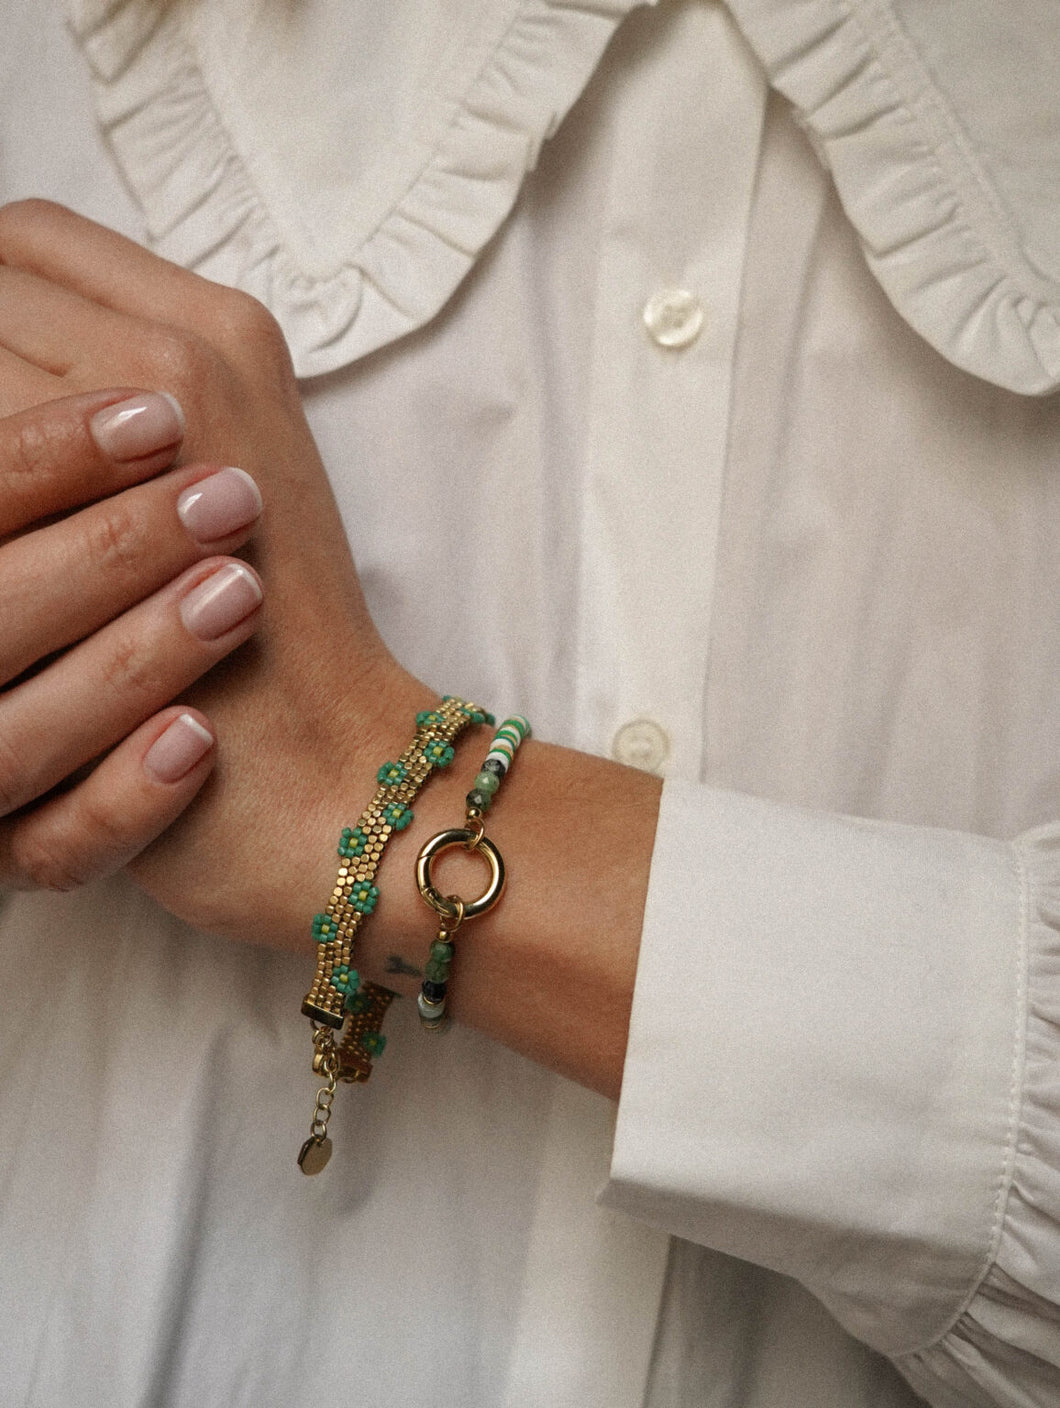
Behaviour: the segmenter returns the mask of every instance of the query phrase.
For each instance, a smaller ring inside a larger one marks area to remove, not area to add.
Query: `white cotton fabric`
[[[167,256],[258,294],[281,316],[302,375],[326,372],[407,332],[435,314],[509,211],[527,170],[582,88],[619,20],[643,0],[582,4],[566,0],[429,0],[412,9],[333,0],[294,12],[279,0],[156,3],[152,0],[72,0],[72,19],[96,70],[99,113],[143,203],[152,238]],[[1018,391],[1042,393],[1060,384],[1060,248],[1052,193],[1060,176],[1060,121],[1052,103],[1060,46],[1052,0],[1025,2],[1017,25],[991,0],[931,3],[926,0],[735,0],[733,11],[774,82],[814,132],[875,273],[905,318],[957,365]],[[288,113],[312,109],[314,124],[290,123]]]
[[[704,948],[690,955],[674,931],[647,946],[638,972],[638,1000],[612,1170],[612,1202],[659,1221],[689,1238],[745,1258],[764,1260],[813,1288],[848,1328],[893,1357],[937,1340],[993,1255],[992,1239],[1004,1197],[1019,1085],[1025,955],[1010,937],[1021,928],[1021,896],[1010,851],[958,833],[896,828],[777,808],[761,801],[672,783],[661,823],[652,895],[672,893],[677,882],[710,924]],[[713,863],[690,878],[679,857],[686,843]],[[669,1033],[658,1033],[660,1011],[669,1013]],[[659,920],[649,912],[645,928],[655,938]],[[698,1105],[703,1123],[688,1118]]]
[[[1055,101],[1056,74],[1060,71],[1060,29],[1052,0],[1030,0],[1014,12],[989,0],[734,0],[732,8],[779,90],[792,99],[815,136],[874,272],[902,315],[953,363],[1020,392],[1047,392],[1060,384],[1060,250],[1055,195],[1060,175],[1060,118]]]
[[[440,309],[510,210],[525,174],[583,86],[620,18],[642,0],[484,0],[434,0],[416,8],[336,1],[296,10],[279,0],[159,3],[155,0],[73,0],[70,17],[96,73],[99,114],[145,210],[148,230],[161,253],[220,281],[245,287],[273,308],[285,328],[299,375],[331,371],[421,325]],[[314,124],[290,123],[290,113],[321,113]]]
[[[1057,633],[1060,410],[968,376],[949,321],[910,331],[864,266],[866,229],[831,158],[853,225],[759,59],[721,6],[690,0],[631,11],[591,77],[581,41],[602,47],[617,8],[548,6],[547,42],[513,68],[492,180],[441,172],[437,198],[476,231],[450,260],[433,234],[403,245],[371,336],[358,343],[367,285],[355,255],[330,283],[281,212],[300,188],[336,215],[329,242],[389,209],[388,158],[413,143],[412,82],[385,81],[411,9],[323,8],[260,5],[75,7],[107,142],[90,125],[87,79],[52,10],[13,0],[0,85],[0,191],[58,197],[264,296],[285,323],[303,370],[333,368],[303,388],[375,618],[398,657],[429,682],[527,712],[541,737],[605,753],[622,723],[647,717],[667,741],[664,794],[608,1199],[635,1215],[595,1205],[613,1149],[610,1106],[464,1031],[426,1052],[400,1004],[380,1071],[336,1119],[336,1159],[324,1181],[299,1181],[291,1157],[307,1116],[301,961],[216,943],[168,919],[119,880],[72,897],[13,896],[0,919],[0,1290],[6,1392],[16,1405],[275,1405],[342,1393],[376,1403],[647,1408],[912,1408],[915,1390],[936,1408],[1051,1408],[1060,1395],[1055,974],[1060,646]],[[345,150],[323,151],[320,91],[283,111],[314,162],[238,192],[217,139],[224,77],[235,78],[256,157],[275,150],[276,126],[244,91],[254,72],[210,27],[242,24],[248,53],[304,58],[316,24],[333,38],[351,105],[379,89],[395,104]],[[682,351],[652,343],[639,316],[649,294],[671,285],[691,288],[705,310],[703,333]],[[1042,361],[1027,337],[987,338],[980,376],[1039,392]],[[496,36],[500,4],[473,27],[455,19],[460,42]],[[575,69],[589,86],[550,142],[538,144],[576,95]]]

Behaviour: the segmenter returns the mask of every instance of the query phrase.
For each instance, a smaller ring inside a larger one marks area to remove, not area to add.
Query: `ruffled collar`
[[[97,108],[104,132],[145,215],[149,239],[160,253],[217,281],[241,287],[266,303],[283,326],[299,376],[330,372],[422,326],[443,306],[510,211],[526,173],[586,83],[619,21],[643,0],[484,0],[418,0],[396,19],[372,20],[378,0],[366,8],[348,0],[342,28],[327,24],[329,0],[310,0],[298,7],[269,0],[71,0],[71,25],[92,67]],[[337,73],[336,46],[348,60],[348,86],[374,87],[391,120],[366,141],[354,120],[343,135],[315,124],[325,104],[331,117],[342,112],[341,94],[319,92],[319,70]],[[395,101],[393,51],[404,43],[412,70]],[[308,151],[304,156],[277,124],[289,123]],[[300,13],[315,7],[322,22],[313,30]]]
[[[553,132],[590,77],[614,29],[642,0],[428,0],[382,6],[374,0],[70,0],[72,26],[91,64],[100,119],[159,252],[218,281],[238,285],[262,299],[281,320],[301,376],[329,372],[423,325],[443,306],[508,213],[544,139]],[[945,357],[970,372],[1016,391],[1039,394],[1060,386],[1060,106],[1054,94],[1060,43],[1054,0],[1025,0],[1017,18],[991,0],[941,6],[934,0],[730,0],[730,8],[776,87],[790,99],[828,166],[872,269],[899,312]]]

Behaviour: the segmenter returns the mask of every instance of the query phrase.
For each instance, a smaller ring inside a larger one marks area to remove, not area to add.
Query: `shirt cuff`
[[[1026,982],[1026,887],[1015,849],[986,838],[815,813],[683,783],[665,786],[655,849],[612,1166],[603,1201],[678,1235],[794,1276],[815,1293],[850,1332],[891,1357],[914,1355],[950,1331],[995,1258],[1011,1179],[1022,1062]]]

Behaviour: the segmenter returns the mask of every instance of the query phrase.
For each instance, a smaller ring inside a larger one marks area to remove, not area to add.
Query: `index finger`
[[[0,538],[18,532],[36,522],[109,495],[150,478],[173,462],[183,437],[183,417],[178,403],[165,393],[115,389],[65,397],[0,419]]]

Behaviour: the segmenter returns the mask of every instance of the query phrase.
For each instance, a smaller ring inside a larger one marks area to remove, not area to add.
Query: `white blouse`
[[[90,68],[98,134],[71,41],[28,0],[11,0],[0,107],[0,191],[58,197],[267,302],[286,328],[373,613],[398,657],[429,682],[527,712],[538,734],[665,774],[618,1130],[608,1105],[464,1031],[425,1055],[407,1012],[394,1012],[391,1045],[324,1180],[297,1182],[286,1149],[304,1121],[298,963],[191,935],[118,881],[72,897],[12,896],[0,922],[0,1304],[8,1306],[12,1403],[282,1404],[324,1394],[387,1404],[640,1406],[665,1408],[909,1408],[912,1387],[935,1407],[1054,1405],[1060,1396],[1060,1092],[1057,1075],[1058,801],[1057,402],[1029,399],[1060,382],[1057,21],[1047,0],[1011,12],[980,0],[610,3],[317,0],[73,0],[73,32]],[[51,1001],[65,1059],[41,1060],[37,980],[42,935],[64,955]],[[316,1270],[321,1242],[332,1250],[334,1279]]]

